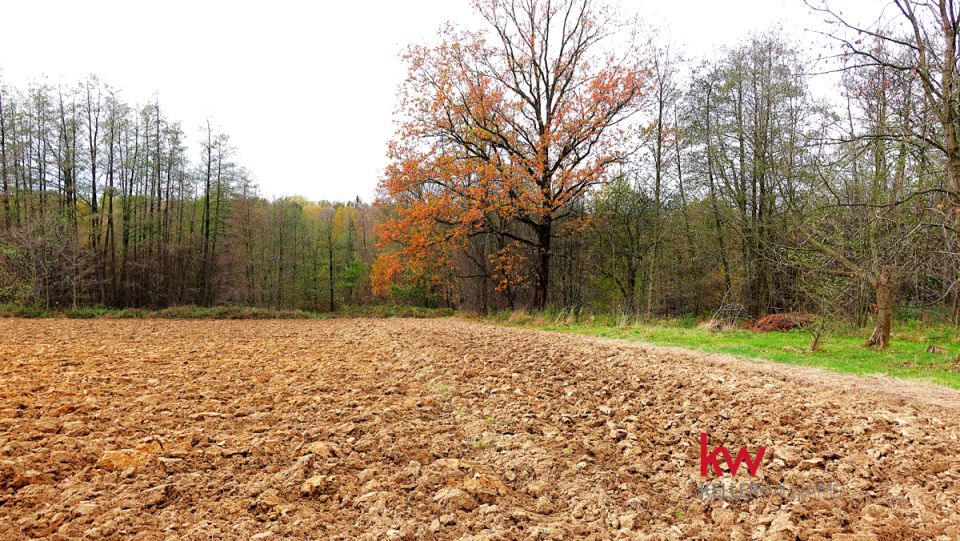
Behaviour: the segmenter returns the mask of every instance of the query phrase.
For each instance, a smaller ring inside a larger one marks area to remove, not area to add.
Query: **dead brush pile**
[[[758,320],[750,327],[755,332],[789,331],[808,327],[814,323],[815,319],[813,316],[799,313],[779,313],[766,316]]]

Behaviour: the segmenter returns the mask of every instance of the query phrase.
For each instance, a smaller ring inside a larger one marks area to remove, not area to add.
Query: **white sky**
[[[239,151],[238,161],[253,172],[266,196],[299,194],[313,200],[372,199],[378,179],[386,163],[386,142],[391,136],[396,89],[406,73],[398,56],[405,44],[431,41],[446,20],[468,24],[475,20],[467,0],[303,1],[193,1],[0,0],[0,68],[5,81],[21,87],[44,76],[52,83],[73,83],[92,72],[120,90],[125,101],[143,103],[158,95],[167,118],[181,121],[190,141],[199,141],[199,128],[208,117],[226,133]],[[691,57],[712,56],[723,45],[733,43],[752,30],[765,30],[780,21],[789,33],[807,43],[821,40],[803,29],[822,26],[801,0],[620,0],[621,12],[640,14],[643,21],[658,26]],[[880,0],[832,0],[832,4],[870,15],[887,3]]]

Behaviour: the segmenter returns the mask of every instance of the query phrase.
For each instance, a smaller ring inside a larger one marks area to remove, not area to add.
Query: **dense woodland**
[[[945,0],[895,0],[862,28],[821,3],[809,6],[822,17],[823,54],[805,50],[782,29],[752,35],[708,61],[689,57],[645,28],[590,0],[477,0],[486,28],[446,28],[436,44],[410,46],[404,55],[410,74],[400,89],[401,114],[376,202],[313,203],[299,198],[264,200],[224,134],[209,125],[194,131],[165,116],[161,103],[130,104],[95,76],[72,85],[37,83],[21,89],[0,82],[0,176],[0,302],[55,306],[146,306],[232,304],[326,310],[349,304],[399,302],[477,310],[556,308],[626,312],[653,317],[711,313],[721,306],[738,306],[750,318],[781,311],[803,311],[877,325],[869,345],[886,347],[893,311],[906,305],[960,316],[960,101],[959,6]]]
[[[249,172],[234,161],[228,137],[208,125],[189,136],[180,124],[165,117],[160,102],[137,106],[126,103],[106,84],[92,77],[75,85],[36,84],[22,90],[3,86],[0,94],[3,202],[0,253],[0,300],[48,307],[90,305],[133,307],[225,303],[330,310],[340,303],[356,303],[364,297],[366,270],[374,256],[373,211],[364,202],[312,203],[297,197],[268,201],[258,196]],[[186,140],[194,135],[199,139],[199,153],[188,156]]]

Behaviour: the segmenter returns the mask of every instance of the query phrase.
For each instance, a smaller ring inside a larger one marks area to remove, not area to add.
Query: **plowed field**
[[[0,539],[55,538],[319,539],[960,539],[960,411],[956,392],[918,384],[836,376],[820,372],[608,340],[492,326],[459,320],[179,321],[0,319]],[[709,434],[709,451],[722,444],[735,456],[744,445],[752,456],[767,448],[754,477],[743,466],[725,481],[781,488],[736,495],[703,492],[704,483],[718,480],[712,469],[701,477],[701,432]],[[829,486],[829,492],[793,490]]]

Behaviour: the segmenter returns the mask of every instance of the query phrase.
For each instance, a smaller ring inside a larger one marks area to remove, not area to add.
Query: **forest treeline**
[[[774,312],[800,310],[864,323],[874,314],[876,328],[866,345],[886,348],[896,306],[950,309],[956,322],[960,306],[957,226],[960,221],[960,81],[957,42],[960,4],[930,0],[896,0],[865,17],[871,24],[861,28],[825,4],[808,5],[823,20],[816,57],[781,29],[752,35],[706,59],[687,58],[666,41],[632,32],[638,27],[592,1],[478,0],[473,3],[487,26],[484,32],[447,28],[436,45],[410,47],[406,55],[410,73],[401,90],[404,116],[391,148],[392,162],[380,187],[393,206],[380,235],[392,250],[381,257],[374,283],[424,279],[455,303],[475,309],[560,306],[623,311],[653,316],[722,312],[756,318]]]
[[[367,271],[374,256],[373,210],[360,200],[345,203],[309,202],[297,196],[268,201],[259,196],[250,173],[237,163],[228,137],[209,124],[189,135],[179,123],[166,117],[159,101],[137,106],[125,103],[109,85],[92,76],[74,85],[37,83],[23,89],[0,86],[0,172],[3,196],[0,220],[0,301],[50,308],[75,306],[158,307],[186,304],[234,304],[328,310],[340,303],[357,303],[365,297]],[[188,153],[187,137],[199,139],[195,156]]]
[[[476,310],[558,307],[656,316],[712,313],[723,305],[754,318],[777,311],[803,311],[878,325],[869,345],[885,347],[895,307],[909,305],[960,314],[958,249],[960,216],[960,54],[956,49],[960,7],[924,0],[895,0],[872,26],[860,28],[823,4],[810,7],[824,19],[822,42],[832,57],[816,56],[779,29],[752,35],[706,60],[686,57],[683,51],[591,0],[478,0],[473,3],[487,28],[446,27],[436,44],[411,46],[404,55],[410,73],[400,89],[401,113],[376,202],[315,203],[299,198],[265,200],[224,135],[210,125],[190,132],[164,114],[159,102],[131,106],[95,76],[73,85],[0,86],[0,145],[3,200],[0,210],[0,301],[43,305],[149,306],[229,304],[327,310],[343,305],[388,301]],[[188,151],[187,138],[199,139],[198,150]]]

